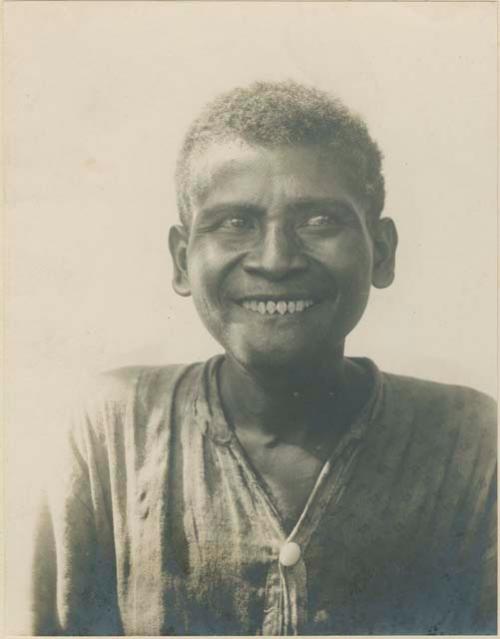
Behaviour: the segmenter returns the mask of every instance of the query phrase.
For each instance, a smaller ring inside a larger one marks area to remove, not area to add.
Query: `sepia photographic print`
[[[5,348],[5,630],[10,636],[496,635],[497,629],[496,389],[497,216],[497,8],[494,2],[289,2],[7,1],[4,6]]]

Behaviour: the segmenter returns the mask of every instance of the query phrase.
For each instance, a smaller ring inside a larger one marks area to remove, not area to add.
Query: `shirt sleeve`
[[[497,469],[496,404],[489,398],[478,393],[471,393],[467,403],[470,414],[468,417],[469,427],[461,442],[464,453],[458,456],[458,467],[467,479],[462,486],[462,498],[455,519],[454,536],[459,542],[460,548],[457,577],[461,585],[454,616],[454,628],[458,628],[462,634],[496,634],[497,630]]]
[[[92,417],[84,411],[76,411],[66,435],[58,445],[40,505],[34,542],[31,595],[32,633],[36,635],[112,635],[121,634],[118,609],[115,561],[109,496],[101,478],[106,473],[102,463],[105,457],[99,450],[99,439],[93,430]]]
[[[472,628],[480,628],[487,634],[497,634],[497,503],[496,498],[497,478],[495,472],[490,488],[489,502],[485,516],[486,537],[485,542],[485,552],[480,562],[480,583],[478,601],[472,620]]]

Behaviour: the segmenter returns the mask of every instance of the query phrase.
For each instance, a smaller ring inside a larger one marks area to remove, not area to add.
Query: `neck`
[[[260,434],[274,440],[278,439],[305,436],[311,425],[321,426],[327,422],[331,424],[335,417],[345,413],[350,394],[349,389],[355,381],[355,368],[359,372],[358,367],[344,357],[343,349],[330,359],[328,363],[318,363],[314,366],[298,367],[297,372],[249,370],[228,355],[221,366],[219,382],[222,401],[227,418],[235,429]]]

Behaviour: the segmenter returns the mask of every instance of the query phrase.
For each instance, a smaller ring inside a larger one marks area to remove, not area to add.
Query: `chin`
[[[321,357],[315,356],[313,351],[310,345],[289,344],[275,345],[259,348],[241,347],[233,352],[235,357],[246,369],[255,370],[276,371],[277,374],[287,371],[294,371],[298,372],[313,365],[324,356],[324,349],[320,349]]]

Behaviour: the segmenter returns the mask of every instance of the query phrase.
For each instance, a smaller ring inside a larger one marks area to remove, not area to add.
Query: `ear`
[[[396,227],[392,219],[388,218],[382,218],[376,222],[372,231],[374,246],[374,251],[372,279],[372,284],[377,288],[386,288],[393,282],[395,275],[395,257],[398,240],[398,236]]]
[[[182,296],[186,297],[191,295],[188,273],[187,260],[188,230],[182,225],[175,225],[170,228],[169,237],[169,247],[172,258],[174,273],[172,283],[175,292]]]

